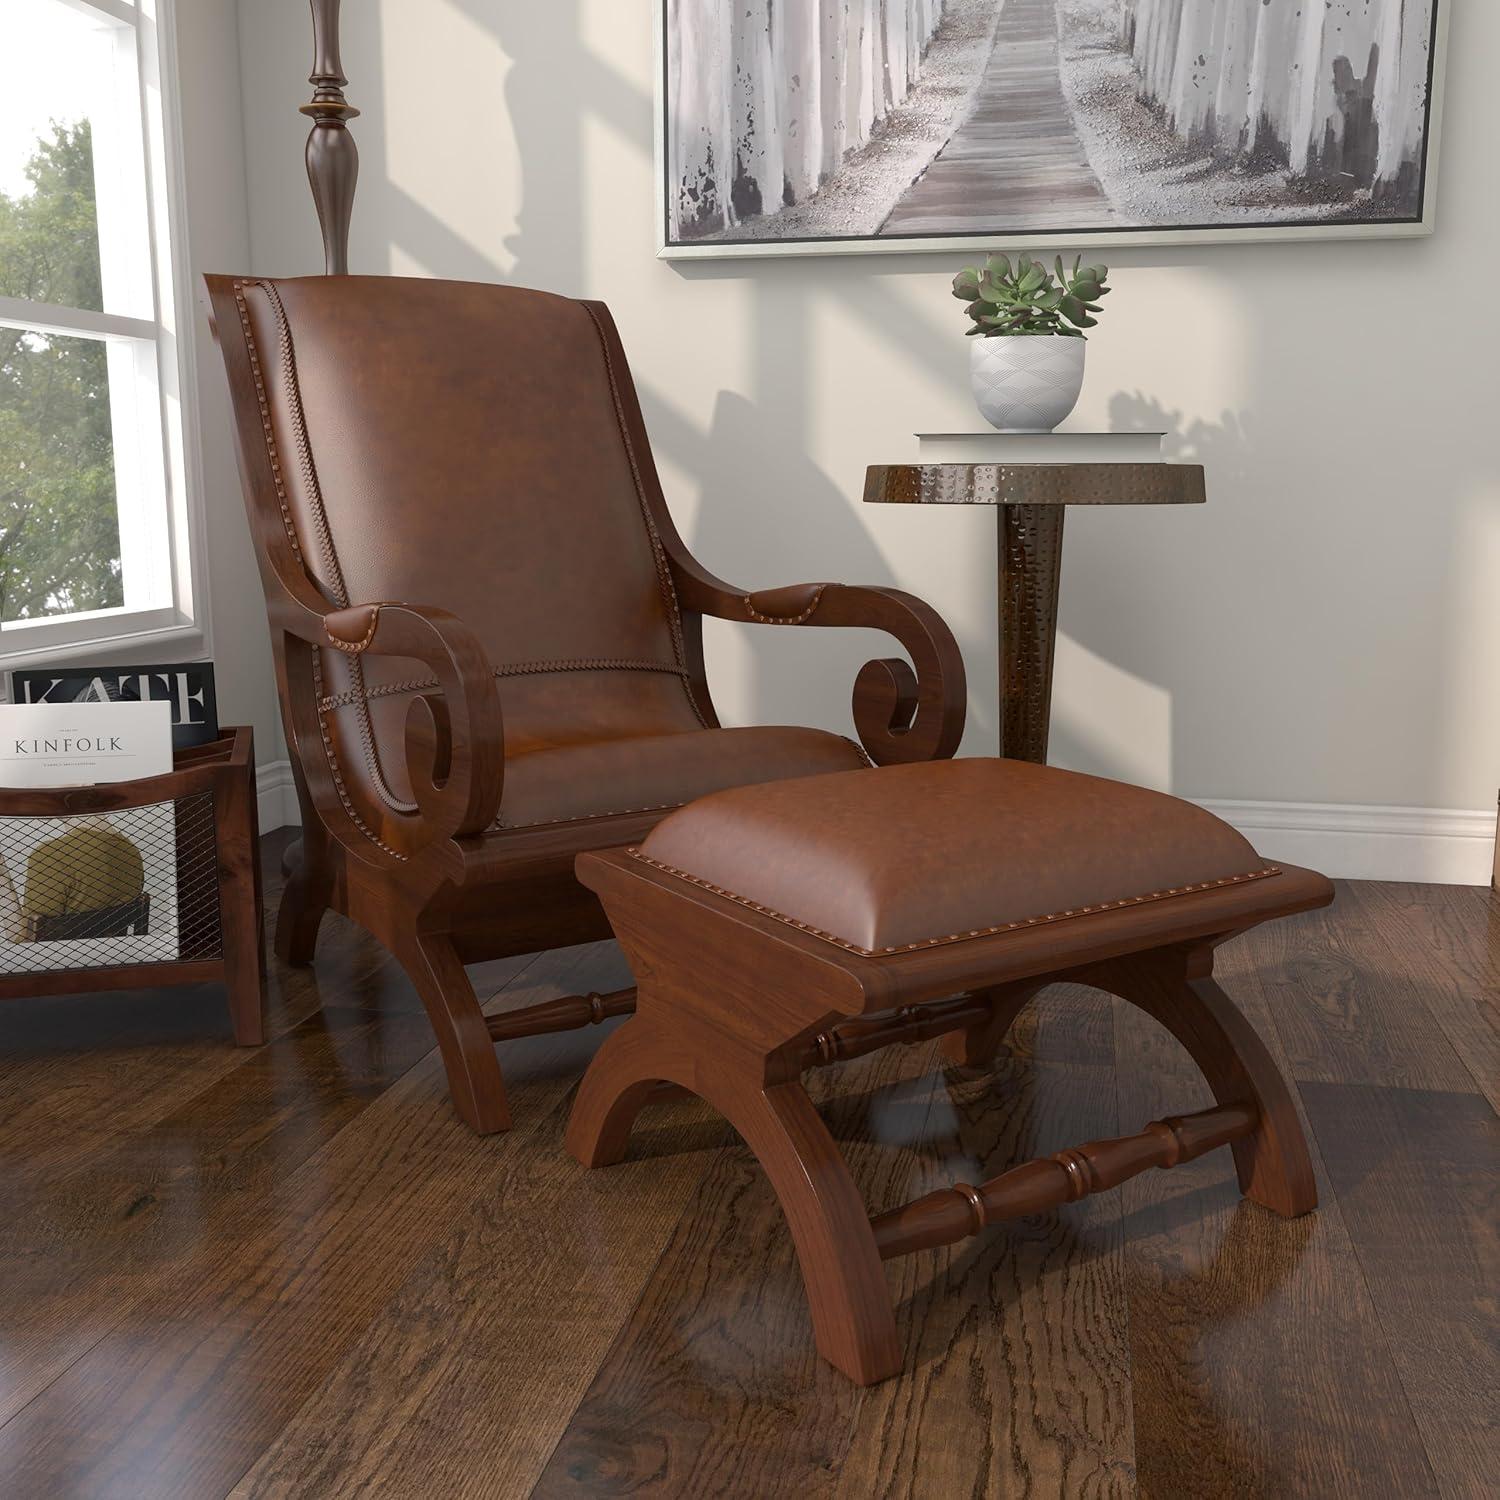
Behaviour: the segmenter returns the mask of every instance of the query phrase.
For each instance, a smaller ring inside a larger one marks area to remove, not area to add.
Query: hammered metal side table
[[[917,463],[869,466],[863,499],[867,503],[896,504],[989,505],[997,508],[1000,755],[1044,764],[1047,754],[1064,516],[1067,505],[1197,504],[1206,501],[1202,466],[1160,461],[1088,461],[1092,456],[1146,450],[1159,454],[1161,434],[983,434],[920,435]],[[1050,452],[1064,461],[1047,461]]]

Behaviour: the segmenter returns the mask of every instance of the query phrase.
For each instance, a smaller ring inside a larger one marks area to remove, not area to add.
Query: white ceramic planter
[[[971,386],[978,409],[990,425],[1003,432],[1050,432],[1067,418],[1081,393],[1087,344],[1083,338],[1035,336],[1003,337],[974,337],[970,341]]]

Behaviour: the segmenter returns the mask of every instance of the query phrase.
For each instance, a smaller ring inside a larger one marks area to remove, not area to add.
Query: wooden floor
[[[570,1091],[599,1031],[512,1044],[504,1052],[517,1128],[479,1141],[451,1118],[427,1025],[406,982],[369,940],[331,920],[315,975],[274,974],[274,1040],[260,1051],[235,1051],[214,989],[0,1005],[0,1494],[8,1500],[121,1497],[774,1496],[1474,1496],[1493,1493],[1495,1390],[1497,1004],[1500,910],[1481,889],[1358,884],[1331,910],[1267,929],[1226,949],[1219,971],[1294,1080],[1310,1129],[1324,1207],[1290,1225],[1238,1201],[1227,1151],[971,1243],[891,1264],[910,1374],[862,1392],[816,1361],[787,1236],[756,1166],[704,1106],[684,1100],[647,1117],[626,1165],[586,1174],[560,1148]],[[1189,1066],[1154,1025],[1090,992],[1053,990],[1026,1014],[994,1075],[940,1067],[933,1045],[890,1051],[818,1076],[817,1095],[872,1205],[1207,1102]],[[618,952],[604,944],[476,970],[494,1009],[627,980]]]
[[[883,235],[931,235],[987,231],[1101,227],[1114,223],[1113,210],[1090,165],[1060,79],[1057,0],[1006,0],[997,29],[991,56],[966,118],[920,178],[900,198],[878,232]]]

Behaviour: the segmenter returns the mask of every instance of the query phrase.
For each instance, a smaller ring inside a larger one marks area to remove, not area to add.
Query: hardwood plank
[[[178,1259],[161,1263],[111,1326],[96,1331],[95,1343],[0,1429],[0,1478],[21,1492],[169,1496],[225,1493],[245,1473],[435,1242],[471,1209],[482,1188],[525,1138],[523,1133],[478,1139],[452,1114],[437,1054],[429,1052],[317,1151],[210,1236],[172,1247]],[[516,990],[556,992],[559,981],[588,976],[591,951],[548,955]],[[536,1090],[556,1087],[558,1038],[540,1038],[530,1050],[535,1064],[516,1097],[529,1111]]]
[[[1240,1199],[1230,1153],[1224,1150],[1168,1172],[1148,1172],[1122,1187],[1138,1479],[1144,1497],[1295,1496],[1436,1495],[1436,1484],[1338,1206],[1312,1142],[1322,1206],[1315,1214],[1289,1222]],[[1128,1130],[1163,1114],[1205,1107],[1212,1099],[1189,1060],[1164,1031],[1131,1007],[1116,1010],[1120,1126]],[[1281,1067],[1287,1062],[1252,975],[1243,973],[1225,985],[1256,1026]],[[1295,1000],[1282,990],[1282,1008]]]
[[[331,919],[314,979],[281,970],[277,1039],[259,1052],[232,1049],[218,992],[8,1002],[0,1021],[0,1417],[0,1495],[394,1495],[647,1494],[903,1496],[1003,1494],[1284,1495],[1479,1495],[1495,1465],[1493,1296],[1495,1139],[1493,1037],[1500,908],[1479,889],[1346,885],[1332,911],[1259,930],[1222,950],[1219,974],[1302,1090],[1324,1207],[1291,1226],[1238,1201],[1227,1151],[956,1248],[891,1263],[909,1371],[862,1393],[816,1360],[788,1237],[758,1169],[715,1117],[689,1101],[647,1114],[631,1162],[588,1175],[560,1150],[568,1094],[601,1029],[509,1045],[501,1053],[517,1104],[517,1131],[480,1143],[452,1119],[425,1020],[408,986],[369,939]],[[1208,1100],[1170,1040],[1138,1016],[1076,991],[1044,998],[993,1075],[941,1067],[932,1047],[890,1051],[820,1075],[816,1086],[873,1207]],[[491,1010],[624,980],[617,953],[608,945],[473,971]]]
[[[960,1495],[1130,1496],[1136,1493],[1131,1389],[1119,1201],[1111,1194],[1001,1226],[967,1243],[899,1262],[904,1311],[915,1334],[908,1374],[867,1393],[855,1414],[846,1458],[831,1492],[849,1500],[871,1495],[942,1499]],[[1033,1003],[998,1070],[953,1069],[930,1124],[924,1174],[910,1183],[907,1198],[959,1180],[980,1181],[1024,1160],[1115,1133],[1114,1048],[1108,1000],[1078,987],[1054,986]]]
[[[1362,1084],[1307,1083],[1300,1087],[1338,1203],[1442,1493],[1454,1497],[1491,1496],[1500,1466],[1500,1431],[1495,1397],[1500,1390],[1500,1342],[1494,1294],[1500,1247],[1495,1208],[1500,1182],[1500,1134],[1491,1106],[1477,1095],[1386,1088]]]
[[[477,1201],[417,1268],[235,1491],[236,1496],[396,1494],[425,1495],[521,1495],[529,1489],[632,1306],[727,1129],[694,1100],[655,1108],[641,1124],[653,1143],[653,1157],[606,1172],[586,1172],[561,1149],[572,1086],[604,1032],[573,1032],[549,1072],[550,1110],[533,1097],[514,1128],[530,1137],[510,1153]],[[505,1058],[510,1089],[520,1099],[528,1071],[522,1046]],[[627,982],[622,959],[617,974],[591,971],[589,985],[609,989]]]
[[[1385,962],[1419,997],[1477,1088],[1495,1109],[1500,1109],[1500,897],[1486,887],[1359,882],[1348,885],[1341,894],[1352,909],[1367,915],[1368,928],[1381,939]]]
[[[812,1349],[800,1279],[781,1215],[754,1160],[738,1145],[720,1152],[648,1288],[532,1493],[931,1495],[1001,1493],[1022,1482],[1042,1493],[1128,1493],[1131,1448],[1122,1297],[1110,1293],[1118,1277],[1118,1240],[1108,1203],[1014,1227],[980,1243],[899,1261],[890,1267],[912,1374],[863,1392],[825,1366]],[[890,1205],[963,1175],[981,1176],[997,1162],[1087,1138],[1113,1109],[1107,1052],[1084,995],[1069,1016],[1020,1023],[1020,1046],[990,1073],[939,1072],[935,1048],[896,1049],[822,1075],[815,1083],[823,1111],[870,1201]]]
[[[1490,895],[1461,889],[1361,886],[1344,889],[1338,921],[1321,923],[1320,939],[1355,969],[1351,987],[1340,981],[1333,1003],[1299,1007],[1290,1002],[1287,962],[1265,964],[1261,983],[1272,1000],[1276,1030],[1297,1040],[1292,1067],[1322,1157],[1431,1464],[1446,1495],[1480,1494],[1500,1452],[1495,1436],[1494,1393],[1500,1386],[1492,1289],[1497,1263],[1494,1206],[1498,1159],[1494,1106],[1478,1092],[1481,1077],[1493,1095],[1496,1080],[1485,1058],[1494,1041],[1487,1015],[1495,1001]],[[1274,948],[1278,937],[1266,929],[1251,938],[1261,951]],[[1437,1087],[1413,1087],[1412,1080],[1436,1080]]]
[[[1269,1005],[1293,1077],[1299,1081],[1365,1082],[1397,1087],[1462,1092],[1472,1090],[1473,1080],[1427,1008],[1423,990],[1392,957],[1379,914],[1340,883],[1336,905],[1262,926],[1242,940],[1244,957]]]
[[[150,1127],[196,1093],[243,1064],[252,1053],[233,1045],[224,988],[219,985],[194,985],[160,990],[30,997],[0,1002],[0,1217],[17,1213],[32,1182],[45,1182],[111,1147],[121,1134]],[[316,1010],[320,999],[301,972],[273,970],[268,991],[268,1037],[287,1032]],[[278,855],[268,842],[262,858],[269,903],[281,886]]]
[[[196,1065],[185,1068],[197,1090],[187,1101],[146,1128],[123,1134],[89,1161],[66,1172],[27,1175],[10,1186],[10,1212],[0,1226],[0,1256],[9,1295],[0,1304],[0,1421],[13,1414],[103,1335],[126,1319],[138,1297],[150,1295],[181,1272],[181,1261],[218,1241],[231,1246],[255,1231],[266,1202],[274,1202],[284,1180],[433,1048],[432,1032],[403,975],[377,945],[359,935],[346,946],[332,941],[320,972],[331,1002],[261,1049],[233,1051],[239,1065],[204,1082]],[[529,960],[511,960],[501,972],[520,972]]]
[[[531,1493],[536,1496],[624,1493],[652,1495],[801,1492],[841,1458],[857,1389],[817,1357],[791,1243],[773,1196],[751,1154],[736,1140],[713,1153],[695,1200],[681,1218],[646,1288]],[[826,1103],[827,1080],[814,1080],[814,1097],[840,1140],[881,1119],[887,1134],[921,1135],[931,1101],[929,1090],[902,1087],[913,1075],[913,1053],[894,1048],[836,1070],[844,1091],[838,1104]],[[885,1188],[881,1167],[902,1156],[849,1141],[851,1159],[866,1190]],[[647,1129],[639,1129],[628,1162],[609,1171],[655,1171],[654,1144]]]

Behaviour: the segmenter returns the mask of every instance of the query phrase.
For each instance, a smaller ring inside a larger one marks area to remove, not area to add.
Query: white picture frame
[[[654,0],[656,77],[655,114],[656,241],[658,258],[680,261],[785,256],[920,253],[941,253],[960,258],[991,249],[1002,250],[1061,244],[1087,252],[1096,247],[1404,238],[1431,234],[1435,225],[1445,57],[1452,0],[1432,0],[1417,210],[1411,217],[1370,220],[1287,221],[1259,223],[1163,224],[1101,228],[1052,223],[1008,229],[979,228],[964,232],[796,236],[735,237],[726,230],[713,230],[713,237],[684,236],[678,227],[679,175],[673,164],[673,38],[683,20],[680,5],[708,6],[716,17],[729,9],[712,0]],[[788,5],[816,5],[819,0],[778,0],[784,17]],[[1267,5],[1291,4],[1293,0],[1266,0]],[[1204,0],[1204,4],[1230,4],[1233,0]],[[865,0],[875,8],[888,0]]]

